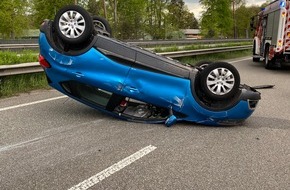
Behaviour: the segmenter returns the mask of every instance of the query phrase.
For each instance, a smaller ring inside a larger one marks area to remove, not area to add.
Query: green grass
[[[9,76],[0,78],[0,98],[7,97],[18,94],[24,92],[28,92],[37,89],[43,89],[48,88],[46,78],[44,73],[38,73],[36,74],[26,74],[13,76]],[[25,50],[20,52],[4,51],[0,51],[0,65],[10,65],[24,63],[32,62],[36,62],[38,61],[37,57],[38,55],[38,51]]]
[[[242,57],[251,56],[252,51],[250,50],[244,50],[242,51],[237,51],[224,53],[212,54],[203,55],[188,57],[180,58],[178,59],[181,63],[186,64],[194,65],[199,62],[202,61],[209,61],[214,62],[222,60],[232,59]]]
[[[241,46],[248,45],[252,45],[252,42],[234,42],[230,43],[226,43],[208,44],[197,44],[181,46],[174,45],[169,47],[163,47],[161,46],[153,48],[153,51],[157,53],[167,52],[182,51],[191,50],[206,49],[213,48],[226,47]]]
[[[37,58],[38,53],[35,51],[25,50],[21,52],[4,51],[0,51],[0,65],[9,65],[23,63],[32,62],[36,62],[38,61]]]
[[[12,76],[4,77],[0,79],[0,98],[7,97],[21,93],[25,92],[29,92],[33,90],[40,89],[48,89],[49,87],[47,83],[46,77],[44,73],[37,73],[35,74],[27,74]]]

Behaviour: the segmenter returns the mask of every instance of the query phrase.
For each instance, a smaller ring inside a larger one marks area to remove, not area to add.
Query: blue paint
[[[172,109],[174,115],[170,115],[165,124],[170,126],[177,121],[188,121],[208,125],[218,125],[228,123],[233,123],[244,120],[250,116],[253,112],[247,101],[242,100],[232,107],[226,110],[220,111],[213,111],[201,106],[192,94],[191,89],[191,81],[188,79],[150,71],[132,66],[121,64],[107,57],[96,49],[92,48],[83,54],[76,56],[70,56],[62,54],[54,50],[49,44],[44,33],[41,33],[39,38],[40,48],[40,54],[50,63],[52,67],[44,71],[51,81],[50,85],[59,91],[81,102],[92,107],[120,118],[125,119],[121,116],[73,96],[64,90],[60,83],[73,80],[86,84],[114,93],[152,104],[153,105],[165,108]]]

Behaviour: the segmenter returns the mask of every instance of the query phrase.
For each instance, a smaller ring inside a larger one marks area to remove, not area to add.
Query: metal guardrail
[[[39,39],[38,38],[37,36],[36,38],[22,39],[24,38],[20,39],[0,39],[0,44],[37,44]]]
[[[242,46],[224,47],[216,48],[204,49],[194,50],[182,51],[172,52],[158,53],[161,55],[172,58],[177,58],[191,56],[201,55],[208,54],[221,53],[233,51],[238,51],[250,49],[252,48],[252,45],[245,45],[247,46]]]
[[[254,40],[250,39],[185,39],[181,40],[153,40],[141,41],[143,40],[135,41],[126,41],[130,44],[131,44],[144,47],[153,46],[163,46],[170,45],[168,46],[177,45],[181,45],[206,44],[222,43],[226,43],[245,42],[251,42]]]
[[[43,70],[39,63],[37,62],[34,62],[30,63],[24,63],[12,65],[0,65],[0,77],[7,76],[9,76],[21,74],[27,74],[32,73],[43,72]]]
[[[159,53],[157,54],[172,58],[177,58],[182,57],[199,55],[206,54],[220,53],[232,51],[238,51],[250,49],[252,48],[252,45],[248,45],[246,46],[225,47],[219,48],[204,49],[194,50],[185,51],[169,52]],[[31,63],[26,63],[11,65],[4,65],[0,66],[0,77],[16,75],[20,74],[24,74],[42,72],[43,70],[41,66],[40,66],[38,62],[35,62]]]
[[[0,44],[0,50],[4,51],[7,50],[17,50],[32,49],[38,49],[39,47],[39,45],[37,44]]]

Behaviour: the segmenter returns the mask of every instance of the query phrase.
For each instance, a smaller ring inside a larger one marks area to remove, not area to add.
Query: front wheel
[[[240,76],[236,68],[230,64],[225,62],[218,62],[216,63],[212,63],[206,66],[200,73],[201,79],[200,77],[201,87],[206,96],[214,100],[224,100],[233,97],[239,90],[240,80]]]
[[[90,15],[86,10],[79,6],[75,5],[68,5],[59,10],[55,16],[54,21],[54,27],[59,38],[69,45],[74,45],[81,44],[89,40],[93,33],[93,24],[92,19]]]

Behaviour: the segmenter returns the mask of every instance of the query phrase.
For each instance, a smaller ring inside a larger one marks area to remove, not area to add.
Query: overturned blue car
[[[221,62],[212,63],[204,62],[195,66],[186,66],[179,62],[153,53],[138,47],[122,42],[111,37],[111,30],[106,20],[89,14],[85,9],[75,5],[69,5],[58,11],[53,20],[45,20],[41,26],[39,40],[40,50],[39,61],[46,74],[49,85],[66,95],[93,108],[124,120],[148,123],[163,123],[168,127],[178,121],[187,121],[207,125],[233,125],[241,123],[253,113],[260,99],[260,93],[248,86],[240,84],[240,77],[236,68],[229,63]]]

